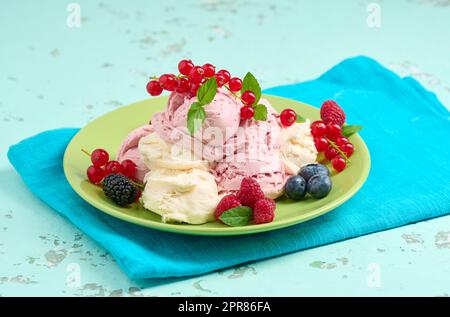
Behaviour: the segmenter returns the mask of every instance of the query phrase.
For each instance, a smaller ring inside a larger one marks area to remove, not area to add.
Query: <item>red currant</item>
[[[215,66],[214,66],[211,64],[204,64],[202,67],[202,68],[204,71],[204,77],[206,78],[210,78],[214,76],[215,74]]]
[[[171,74],[164,74],[159,77],[159,82],[162,88],[168,91],[174,91],[176,87],[177,83],[177,79],[175,75]]]
[[[320,137],[325,135],[326,131],[326,125],[321,121],[314,121],[311,125],[310,130],[311,128],[311,133],[313,137]]]
[[[331,125],[327,125],[327,130],[326,132],[328,137],[333,140],[340,136],[341,136],[342,129],[340,125],[338,124],[329,124]]]
[[[108,162],[105,167],[105,175],[113,174],[117,174],[122,172],[122,168],[121,164],[117,161],[113,160]]]
[[[255,102],[256,98],[255,94],[251,91],[250,90],[246,90],[241,96],[242,101],[246,104],[250,106]]]
[[[92,165],[90,166],[89,166],[86,172],[88,177],[89,181],[95,184],[96,184],[100,183],[103,179],[104,177],[104,173],[103,169],[97,166]]]
[[[189,82],[189,91],[193,97],[194,96],[196,95],[199,88],[199,84],[191,82],[190,84]]]
[[[336,138],[335,142],[337,146],[341,147],[343,145],[347,143],[349,143],[349,139],[348,138],[343,136],[340,136]]]
[[[296,112],[292,109],[284,109],[280,114],[280,120],[283,126],[287,127],[290,126],[295,122],[297,117]]]
[[[159,82],[155,80],[150,80],[152,81],[149,81],[146,87],[148,93],[152,96],[157,96],[161,94],[163,90],[163,89],[159,83]]]
[[[316,148],[318,152],[322,152],[326,150],[328,147],[328,142],[326,138],[324,137],[317,137],[315,138],[314,139],[314,143]]]
[[[187,76],[190,72],[194,66],[194,65],[191,60],[181,60],[178,65],[178,69],[180,73]]]
[[[189,82],[187,78],[179,78],[177,82],[176,92],[181,93],[185,93],[189,91],[189,86],[190,88]]]
[[[122,173],[126,176],[133,179],[135,178],[135,175],[137,170],[137,166],[133,161],[129,160],[125,160],[121,162]]]
[[[324,154],[326,158],[326,159],[330,161],[339,154],[337,150],[334,148],[330,146],[331,147],[329,147],[325,150]]]
[[[218,87],[222,87],[226,82],[225,76],[224,76],[220,74],[216,74],[215,76]]]
[[[354,152],[354,147],[352,143],[348,142],[338,147],[345,153],[347,157],[350,157]]]
[[[107,151],[103,149],[95,149],[91,154],[91,160],[94,166],[101,167],[105,165],[109,160],[109,155]]]
[[[251,106],[247,106],[249,105],[242,107],[240,110],[240,115],[241,119],[245,120],[250,119],[254,116],[254,108]]]
[[[225,83],[227,83],[230,79],[231,75],[229,71],[223,69],[221,70],[220,70],[216,73],[219,75],[223,75],[225,79]]]
[[[340,172],[345,169],[346,165],[346,163],[345,159],[340,156],[337,156],[333,158],[331,162],[333,168],[338,172]]]
[[[194,66],[189,73],[189,80],[194,83],[198,83],[197,84],[201,83],[204,77],[205,72],[202,67],[198,66]]]
[[[229,87],[231,91],[236,92],[240,90],[241,90],[242,86],[242,80],[240,78],[234,77],[229,80]]]

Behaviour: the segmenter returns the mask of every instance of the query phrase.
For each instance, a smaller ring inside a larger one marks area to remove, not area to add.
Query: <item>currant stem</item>
[[[350,160],[344,152],[331,140],[327,138],[328,142],[333,148],[337,150],[339,154],[343,157],[346,162],[346,163],[350,163]]]
[[[131,182],[137,187],[142,190],[146,187],[144,185],[134,181],[130,179]]]
[[[81,149],[81,151],[90,157],[91,157],[91,155],[87,150],[83,149]]]

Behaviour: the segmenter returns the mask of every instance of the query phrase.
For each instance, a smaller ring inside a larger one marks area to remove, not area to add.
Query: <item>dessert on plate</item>
[[[97,149],[91,155],[92,164],[87,171],[89,180],[94,183],[103,183],[105,194],[115,202],[122,206],[138,201],[148,210],[161,215],[162,222],[198,224],[216,220],[232,226],[244,225],[252,221],[256,224],[271,222],[275,216],[276,204],[274,200],[284,195],[294,200],[301,200],[307,195],[316,198],[322,198],[328,194],[332,186],[328,167],[318,163],[320,153],[322,160],[330,160],[335,171],[341,172],[355,149],[343,132],[356,132],[344,125],[345,113],[334,101],[326,101],[321,108],[321,120],[313,122],[300,116],[292,109],[287,108],[278,113],[261,94],[261,89],[255,77],[249,72],[243,79],[232,77],[227,70],[216,71],[213,65],[196,66],[189,60],[182,60],[178,66],[180,75],[168,74],[152,79],[147,85],[147,90],[151,96],[160,95],[164,89],[170,92],[165,110],[154,114],[147,123],[131,131],[123,140],[115,161],[109,161],[109,155],[105,150]]]

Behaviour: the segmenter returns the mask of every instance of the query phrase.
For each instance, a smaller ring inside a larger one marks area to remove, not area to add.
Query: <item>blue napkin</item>
[[[100,212],[79,198],[66,181],[62,166],[63,153],[67,144],[78,129],[63,129],[44,132],[12,146],[8,153],[9,159],[31,191],[51,207],[68,218],[71,222],[110,252],[128,275],[133,278],[151,278],[195,275],[242,263],[266,258],[359,236],[450,213],[450,114],[435,97],[412,78],[401,78],[365,56],[345,60],[314,81],[268,89],[266,93],[292,98],[318,106],[326,99],[334,99],[345,108],[349,123],[362,124],[365,128],[361,133],[371,152],[372,168],[366,184],[351,200],[333,211],[311,221],[280,230],[247,236],[231,237],[205,237],[181,235],[156,231],[121,221]]]

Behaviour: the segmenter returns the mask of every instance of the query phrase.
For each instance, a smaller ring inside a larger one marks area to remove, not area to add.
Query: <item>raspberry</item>
[[[216,219],[220,221],[220,219],[219,219],[223,212],[241,205],[240,201],[238,199],[235,195],[231,194],[223,197],[218,204],[215,210],[214,215]]]
[[[264,198],[257,201],[254,206],[253,213],[253,219],[255,224],[260,224],[272,222],[274,218],[275,214],[274,212],[276,207],[276,204],[274,200],[269,198]]]
[[[260,186],[256,180],[251,177],[246,177],[242,179],[240,189],[236,195],[238,199],[242,205],[247,206],[253,208],[256,201],[265,197],[263,192]]]
[[[337,124],[341,126],[344,124],[346,117],[344,112],[342,109],[335,101],[331,100],[326,100],[322,105],[320,112],[321,118],[323,122],[327,125],[332,124]]]

